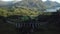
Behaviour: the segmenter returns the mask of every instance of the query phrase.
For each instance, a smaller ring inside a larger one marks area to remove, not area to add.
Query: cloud
[[[48,0],[51,1],[55,1],[59,3],[60,3],[60,0]],[[44,1],[48,1],[46,0],[41,0]]]
[[[1,1],[22,1],[20,0],[0,0]]]

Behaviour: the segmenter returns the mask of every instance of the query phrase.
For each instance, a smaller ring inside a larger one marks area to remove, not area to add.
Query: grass
[[[0,34],[17,34],[16,30],[14,25],[8,23],[4,23],[0,18]]]
[[[16,29],[14,25],[8,23],[5,23],[2,21],[2,19],[0,19],[0,34],[17,34]],[[48,28],[45,28],[45,27],[41,26],[41,28],[43,28],[44,29],[44,31],[40,31],[40,32],[37,31],[37,32],[34,32],[30,34],[60,34],[60,31],[56,31],[56,27],[55,26],[51,24],[51,25],[48,26]],[[48,28],[50,28],[48,29]]]

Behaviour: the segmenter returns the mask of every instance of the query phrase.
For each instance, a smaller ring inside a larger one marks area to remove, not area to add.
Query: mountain
[[[45,1],[44,4],[48,7],[46,8],[51,8],[60,7],[60,3],[51,1]]]
[[[60,5],[58,2],[47,1],[43,2],[42,0],[21,0],[23,1],[19,1],[15,2],[17,1],[12,1],[6,2],[0,1],[0,7],[9,7],[10,8],[14,6],[15,7],[23,7],[28,8],[32,10],[44,11],[45,9],[50,8],[59,7]]]
[[[31,9],[34,10],[34,9],[43,10],[45,9],[44,2],[43,4],[42,0],[23,0],[18,2],[17,2],[13,5],[16,7],[26,7]]]
[[[4,1],[0,1],[0,7],[7,7],[13,4],[13,2],[11,1],[8,2]]]

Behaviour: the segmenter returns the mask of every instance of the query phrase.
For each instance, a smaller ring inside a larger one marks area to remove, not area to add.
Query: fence
[[[7,20],[8,23],[13,24],[17,27],[15,28],[27,27],[35,28],[36,27],[37,28],[41,26],[39,25],[44,25],[48,23],[49,22],[45,22],[35,23],[31,22],[27,23],[15,23],[11,21]]]
[[[40,23],[16,23],[16,27],[18,28],[23,27],[32,27],[32,28],[40,26]]]

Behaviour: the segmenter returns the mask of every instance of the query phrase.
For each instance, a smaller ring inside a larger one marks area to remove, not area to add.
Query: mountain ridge
[[[0,7],[24,7],[29,8],[33,10],[36,10],[41,11],[39,10],[43,11],[48,8],[50,8],[60,6],[60,4],[56,2],[48,1],[43,2],[42,0],[21,0],[23,1],[13,2],[14,1],[10,2],[1,2],[0,0]]]

